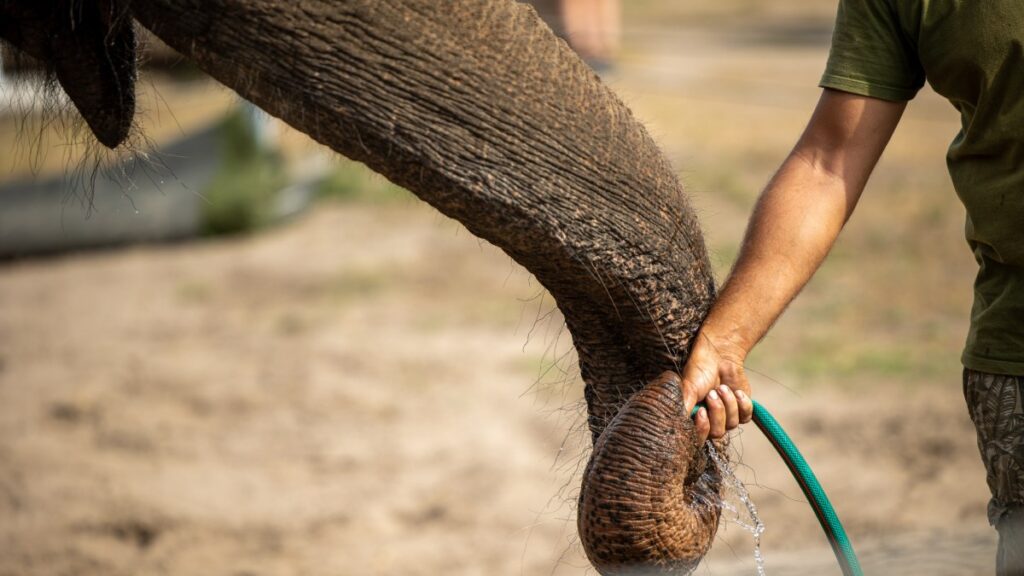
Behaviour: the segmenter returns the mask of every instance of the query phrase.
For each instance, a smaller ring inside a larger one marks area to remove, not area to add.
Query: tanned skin
[[[869,177],[904,112],[907,103],[887,101],[826,89],[799,141],[759,197],[747,229],[738,259],[703,325],[682,374],[684,402],[687,414],[701,400],[707,405],[697,413],[696,424],[702,440],[720,437],[752,418],[751,388],[744,370],[746,355],[761,339],[822,263],[855,207]]]

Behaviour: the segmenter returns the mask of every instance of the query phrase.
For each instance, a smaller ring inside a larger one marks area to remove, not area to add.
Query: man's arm
[[[825,89],[800,140],[760,196],[747,229],[737,261],[699,333],[683,373],[683,396],[687,413],[703,399],[708,410],[700,410],[695,421],[702,438],[718,438],[751,418],[750,387],[742,365],[750,349],[757,344],[822,262],[855,207],[868,178],[901,117],[907,103],[886,101]]]

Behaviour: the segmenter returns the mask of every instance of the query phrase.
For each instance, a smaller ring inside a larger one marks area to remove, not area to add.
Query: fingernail
[[[728,393],[729,392],[729,388],[725,385],[721,385],[719,388],[720,393],[724,395]]]
[[[746,397],[742,390],[738,390],[733,393],[739,398],[741,399]]]
[[[708,394],[708,397],[713,400],[717,400],[719,399],[719,395],[718,394],[715,390],[711,390]]]

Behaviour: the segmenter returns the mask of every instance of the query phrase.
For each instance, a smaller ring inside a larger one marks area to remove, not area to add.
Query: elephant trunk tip
[[[687,574],[694,570],[709,549],[717,530],[720,513],[721,475],[705,449],[699,445],[692,419],[684,411],[679,376],[665,372],[626,402],[597,440],[585,473],[578,511],[578,527],[582,544],[589,559],[602,575]]]

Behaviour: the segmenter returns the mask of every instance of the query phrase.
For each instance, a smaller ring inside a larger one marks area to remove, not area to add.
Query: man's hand
[[[753,409],[750,386],[743,367],[746,352],[737,346],[702,330],[698,335],[682,375],[683,385],[682,392],[686,413],[689,414],[697,403],[703,400],[705,405],[696,415],[695,423],[702,443],[709,437],[716,439],[723,437],[727,431],[751,420]]]

